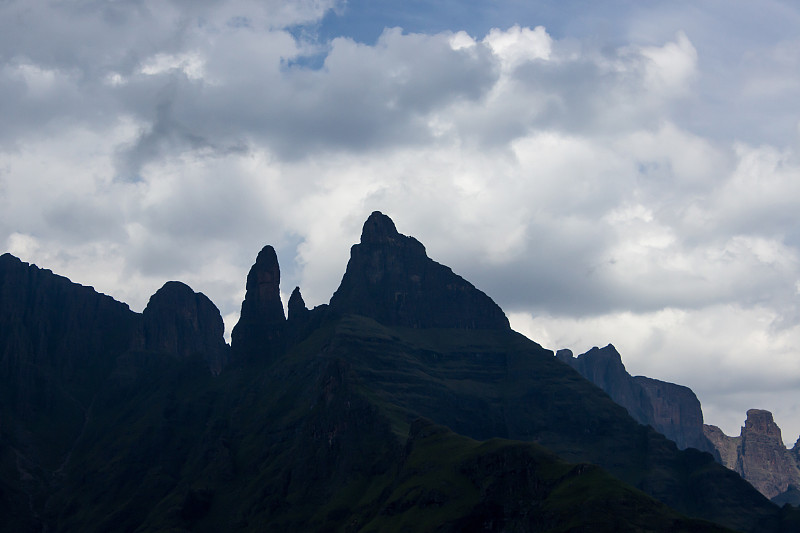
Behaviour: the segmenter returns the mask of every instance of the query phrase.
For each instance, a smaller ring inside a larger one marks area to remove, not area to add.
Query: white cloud
[[[696,74],[698,55],[696,50],[684,32],[679,32],[676,36],[676,40],[659,47],[643,47],[637,52],[648,61],[645,64],[645,76],[644,81],[651,90],[678,93],[688,90],[688,84]]]
[[[196,80],[204,78],[205,70],[205,61],[199,54],[193,53],[187,53],[178,55],[158,53],[152,57],[147,59],[141,67],[140,72],[146,75],[156,75],[177,70],[183,73],[191,80]],[[116,77],[112,75],[113,82],[119,83],[115,80],[121,79],[117,73]]]
[[[495,56],[499,58],[504,70],[512,70],[524,63],[536,60],[549,60],[552,52],[552,40],[543,26],[537,26],[534,30],[516,25],[507,30],[492,29],[483,40],[491,49]]]

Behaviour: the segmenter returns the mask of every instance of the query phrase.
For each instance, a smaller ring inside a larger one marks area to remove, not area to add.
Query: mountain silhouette
[[[779,508],[705,452],[678,449],[672,441],[636,421],[610,397],[542,347],[510,329],[504,313],[486,294],[428,256],[418,240],[399,234],[390,218],[378,212],[371,214],[331,303],[308,310],[298,288],[292,293],[286,318],[280,299],[280,272],[274,248],[264,247],[246,279],[246,294],[229,353],[219,345],[218,310],[188,287],[169,283],[152,298],[146,313],[138,314],[108,297],[8,255],[0,256],[0,287],[2,424],[0,428],[0,511],[7,531],[729,531],[798,531],[799,515],[792,507]]]

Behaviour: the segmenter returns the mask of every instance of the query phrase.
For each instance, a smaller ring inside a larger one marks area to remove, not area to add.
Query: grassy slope
[[[352,319],[323,327],[279,361],[233,369],[214,379],[190,363],[180,363],[151,354],[132,354],[122,362],[93,409],[85,435],[76,449],[60,490],[49,502],[49,518],[55,531],[365,531],[484,531],[721,531],[717,526],[687,519],[593,466],[568,464],[536,444],[494,439],[482,443],[420,418],[403,400],[430,405],[428,379],[428,363],[411,367],[393,358],[398,354],[386,352],[400,340],[434,359],[447,355],[431,349],[431,342],[473,350],[474,339],[433,331],[421,338],[384,329],[368,320]],[[472,379],[448,378],[436,389],[445,402],[485,392],[478,364]],[[486,405],[503,406],[508,393],[495,390]],[[376,378],[387,373],[394,376],[392,387]]]
[[[457,433],[480,439],[503,437],[540,443],[570,461],[584,461],[599,464],[618,477],[686,514],[715,521],[743,531],[773,531],[778,528],[777,509],[735,474],[714,463],[710,455],[692,451],[679,452],[673,443],[651,429],[638,424],[605,394],[533,342],[514,332],[492,331],[418,330],[385,327],[367,318],[350,316],[340,322],[330,350],[348,360],[375,397],[386,404],[401,407],[410,417],[423,416],[449,427]]]

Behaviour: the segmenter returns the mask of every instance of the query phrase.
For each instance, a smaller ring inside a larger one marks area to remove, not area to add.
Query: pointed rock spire
[[[221,371],[227,360],[228,347],[224,339],[224,324],[218,308],[203,293],[196,293],[186,284],[176,281],[169,281],[152,296],[142,314],[142,326],[141,341],[143,350],[166,353],[181,358],[200,356],[206,361],[212,373],[217,374]]]
[[[800,472],[791,451],[787,450],[783,441],[780,428],[776,424],[770,411],[759,409],[751,409],[746,412],[747,417],[744,425],[741,429],[738,460],[736,466],[737,472],[768,498],[772,498],[786,491],[790,484],[800,485]]]
[[[305,322],[307,319],[310,312],[306,306],[300,291],[300,287],[295,287],[288,301],[288,322]]]
[[[364,224],[360,243],[351,247],[351,257],[341,284],[331,299],[330,306],[335,312],[343,314],[359,314],[371,317],[385,324],[419,328],[500,329],[509,329],[509,323],[503,311],[484,293],[446,267],[428,258],[424,246],[416,239],[398,233],[393,222],[388,216],[377,211],[372,213]]]
[[[247,276],[245,299],[242,304],[240,318],[232,333],[232,358],[238,361],[271,356],[281,351],[283,347],[283,335],[286,321],[280,294],[280,271],[276,253],[272,246],[267,245],[259,253]]]

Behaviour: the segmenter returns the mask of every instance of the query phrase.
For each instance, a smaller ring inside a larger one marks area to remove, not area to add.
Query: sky
[[[548,349],[571,348],[575,354],[612,342],[631,373],[691,386],[702,403],[706,422],[737,436],[749,407],[771,410],[789,447],[800,435],[800,43],[800,5],[790,0],[623,1],[419,0],[0,0],[0,248],[126,302],[137,312],[167,280],[180,280],[210,297],[221,310],[228,334],[238,318],[247,272],[265,243],[277,248],[285,296],[298,284],[309,307],[327,302],[340,281],[363,222],[374,209],[393,217],[399,231],[423,241],[430,257],[448,266],[491,296],[508,314],[513,327]]]

